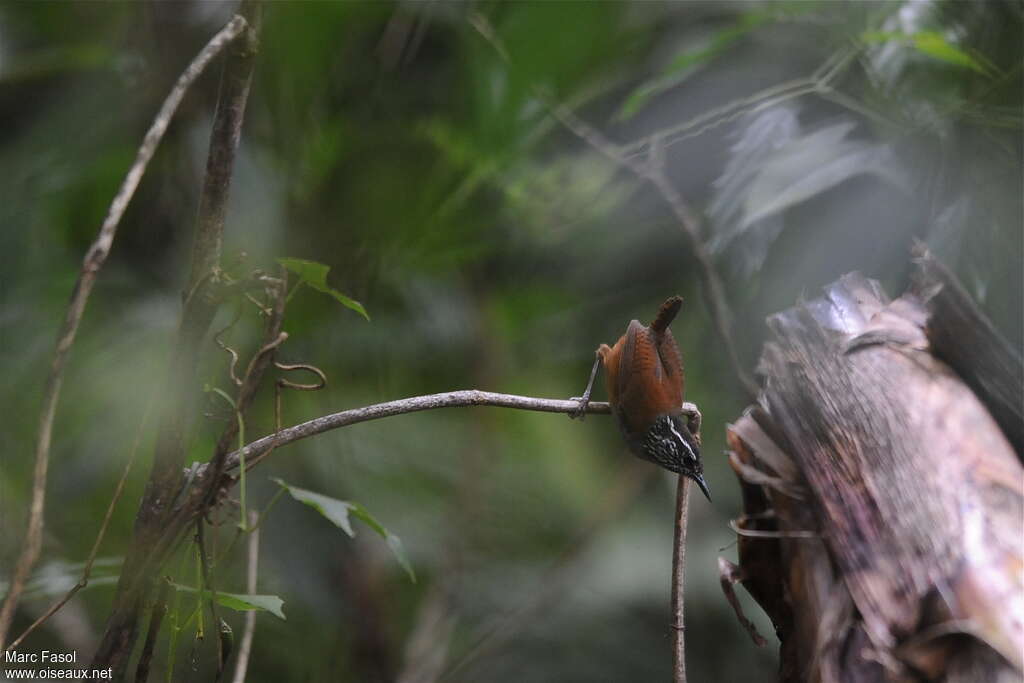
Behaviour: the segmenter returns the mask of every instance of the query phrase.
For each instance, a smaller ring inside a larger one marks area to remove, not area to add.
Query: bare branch
[[[687,531],[687,515],[690,479],[682,474],[678,474],[677,499],[675,511],[675,526],[674,539],[671,602],[672,621],[673,683],[686,683],[685,656],[685,632],[684,609],[685,579],[685,547]]]
[[[225,471],[238,467],[240,454],[244,454],[248,468],[256,464],[261,455],[275,448],[328,431],[358,423],[403,414],[450,407],[489,406],[546,412],[571,414],[578,409],[579,403],[575,400],[547,399],[474,390],[459,390],[450,392],[406,398],[344,411],[316,418],[269,435],[249,444],[239,451],[235,451],[227,455]],[[609,404],[601,402],[591,402],[585,412],[593,414],[611,414]]]
[[[213,125],[204,183],[201,193],[195,237],[193,242],[192,267],[189,283],[189,292],[219,265],[225,218],[234,160],[239,143],[253,70],[253,57],[257,49],[256,38],[260,16],[255,1],[243,0],[238,10],[240,15],[249,17],[253,22],[252,30],[246,32],[243,38],[244,44],[229,54],[224,68]]]
[[[98,235],[85,256],[58,339],[49,375],[45,387],[36,446],[32,496],[27,533],[10,584],[10,588],[0,611],[0,649],[2,649],[27,578],[39,555],[44,521],[45,491],[53,424],[62,383],[65,365],[96,278],[110,251],[120,221],[177,108],[188,89],[217,55],[246,28],[246,21],[240,17],[235,17],[207,43],[178,79],[152,123],[122,184],[111,203]]]
[[[673,683],[686,683],[685,660],[685,625],[684,614],[686,541],[688,521],[687,517],[690,479],[681,473],[678,475],[677,492],[677,499],[675,511],[671,598],[673,661]],[[683,414],[687,416],[689,428],[699,444],[703,441],[700,430],[703,418],[697,406],[691,403],[684,402],[682,408]]]

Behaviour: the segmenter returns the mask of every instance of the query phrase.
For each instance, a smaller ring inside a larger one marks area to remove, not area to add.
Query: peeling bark
[[[769,318],[773,339],[764,346],[760,369],[766,383],[757,403],[727,429],[731,462],[743,489],[744,514],[738,521],[741,582],[771,617],[782,643],[780,681],[1021,681],[1024,668],[1024,470],[1011,442],[1019,432],[1019,360],[944,269],[922,251],[913,289],[891,302],[877,283],[853,273],[826,288],[824,296]]]

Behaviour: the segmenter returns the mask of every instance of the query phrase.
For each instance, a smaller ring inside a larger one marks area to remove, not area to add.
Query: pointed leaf
[[[286,257],[276,259],[280,264],[298,276],[301,281],[316,290],[329,295],[348,308],[358,313],[369,321],[369,316],[361,303],[343,294],[327,284],[327,276],[331,268],[324,264],[309,260]]]
[[[412,566],[405,552],[401,541],[399,537],[388,532],[385,538],[386,542],[398,562],[405,571],[412,583],[416,583],[416,577]]]
[[[217,592],[217,603],[236,611],[267,611],[285,621],[283,611],[283,601],[279,596],[273,595],[249,594],[234,594]]]
[[[266,611],[281,619],[286,620],[283,610],[284,601],[277,595],[251,594],[236,594],[217,591],[216,596],[216,602],[220,605],[236,611]],[[170,582],[175,589],[191,593],[198,593],[197,588],[180,584],[174,582]],[[209,590],[201,591],[203,599],[210,599],[211,595]]]
[[[388,534],[387,529],[377,520],[361,505],[357,503],[349,503],[352,514],[361,520],[369,526],[379,535],[384,539]]]
[[[341,529],[352,538],[356,535],[349,519],[349,513],[354,506],[350,503],[336,499],[290,485],[278,478],[271,478],[274,482],[285,488],[294,499],[316,509],[319,513]]]
[[[980,62],[968,53],[954,45],[940,33],[933,31],[924,31],[912,33],[907,33],[888,31],[873,31],[862,33],[861,38],[867,43],[887,43],[892,42],[905,44],[914,47],[917,51],[930,57],[953,65],[970,69],[982,74],[989,75],[989,70]]]
[[[294,499],[314,508],[351,537],[355,535],[349,516],[354,516],[362,521],[384,539],[398,562],[414,584],[416,580],[415,573],[405,553],[400,538],[389,531],[361,504],[332,498],[288,484],[280,479],[273,477],[272,481],[287,490]]]
[[[986,69],[968,53],[953,45],[940,34],[936,32],[921,32],[913,35],[913,44],[917,50],[929,56],[953,65],[968,68],[982,74],[987,74]]]

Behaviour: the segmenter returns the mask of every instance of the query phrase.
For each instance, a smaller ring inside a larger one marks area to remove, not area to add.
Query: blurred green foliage
[[[289,303],[283,359],[316,364],[330,377],[325,391],[284,395],[284,423],[404,396],[470,387],[554,398],[580,394],[598,342],[614,342],[632,318],[649,319],[667,294],[683,294],[687,304],[674,328],[688,368],[688,397],[703,408],[708,479],[716,499],[691,506],[687,616],[691,680],[766,680],[774,675],[774,652],[752,646],[718,591],[715,558],[733,554],[727,520],[738,511],[738,492],[724,456],[723,426],[746,405],[703,304],[695,263],[664,201],[654,191],[554,122],[538,92],[564,102],[614,140],[632,144],[734,102],[747,101],[665,148],[670,179],[699,212],[715,204],[745,209],[709,214],[704,237],[731,235],[715,254],[736,313],[733,328],[746,367],[755,367],[766,316],[852,269],[882,280],[893,295],[905,285],[911,240],[923,239],[959,274],[1009,341],[1021,345],[1021,10],[1018,2],[682,2],[270,2],[232,192],[224,260],[271,271],[282,256],[323,263],[314,285],[365,305],[369,322],[326,295],[300,290]],[[277,504],[263,525],[259,592],[284,598],[288,621],[259,616],[249,681],[395,681],[406,666],[445,681],[610,681],[667,679],[673,481],[629,460],[611,421],[475,407],[408,415],[334,431],[278,451],[248,477],[248,507],[262,509],[276,492],[275,475],[330,497],[360,500],[404,545],[419,580],[412,585],[380,537],[348,538],[297,504]],[[12,564],[25,524],[38,406],[56,332],[81,260],[149,122],[181,68],[230,15],[230,3],[144,3],[10,2],[0,5],[0,316],[7,446],[0,464],[0,578]],[[215,69],[190,92],[129,209],[87,312],[69,365],[55,429],[41,579],[55,568],[72,580],[88,551],[151,395],[158,392],[183,286],[217,82]],[[99,580],[29,639],[24,648],[93,649],[112,599],[109,581]],[[225,415],[205,403],[202,385],[228,388],[227,359],[211,342],[198,386],[191,460],[206,461]],[[120,556],[128,542],[152,447],[152,420],[144,428],[140,456],[101,553]],[[764,89],[812,75],[830,56],[851,54],[827,89],[774,99]],[[217,569],[218,590],[244,594],[244,554],[241,541]],[[268,388],[245,423],[250,439],[274,429],[273,395]],[[792,135],[753,142],[759,115],[778,115],[792,111]],[[259,321],[249,309],[229,341],[249,354],[258,343]],[[176,679],[193,681],[191,634],[185,629],[176,652]],[[41,612],[60,587],[28,595],[15,631]],[[791,197],[765,216],[764,187],[789,187]],[[749,152],[757,168],[729,177],[730,162]],[[237,511],[227,510],[217,543],[230,543]],[[505,55],[484,39],[473,17],[486,19]],[[210,638],[197,652],[204,672],[216,659]],[[766,635],[772,630],[750,600],[744,602]],[[866,165],[861,150],[885,151]]]

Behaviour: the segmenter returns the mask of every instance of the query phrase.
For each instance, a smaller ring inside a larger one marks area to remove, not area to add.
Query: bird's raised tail
[[[650,328],[658,333],[662,333],[667,329],[678,313],[682,305],[683,301],[680,296],[676,295],[669,298],[662,304],[654,321],[650,324]]]

